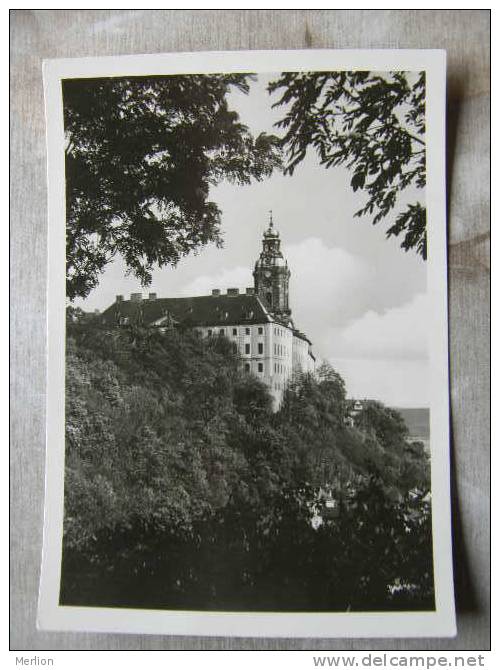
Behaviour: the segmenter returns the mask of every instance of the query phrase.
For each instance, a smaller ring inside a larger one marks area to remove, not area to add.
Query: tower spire
[[[254,278],[255,293],[264,299],[271,312],[286,317],[290,317],[290,311],[288,303],[288,288],[290,271],[280,248],[281,243],[279,233],[273,226],[273,211],[269,210],[269,221],[268,228],[263,232],[262,250],[255,265]]]

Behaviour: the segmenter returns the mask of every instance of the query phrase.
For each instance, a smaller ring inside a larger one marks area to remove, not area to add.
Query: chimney
[[[255,294],[255,290],[254,287],[247,287],[246,290],[246,294],[249,295],[253,295]]]
[[[151,293],[149,293],[148,299],[151,300],[156,300],[157,298],[157,293],[155,292]]]
[[[123,302],[124,298],[124,296],[122,295],[116,295],[116,301],[117,303],[122,302]]]
[[[220,296],[221,292],[220,289],[213,289],[212,292],[212,296]]]
[[[94,314],[96,315],[100,314],[100,310],[98,309],[94,309]]]
[[[239,289],[237,288],[228,288],[227,291],[227,295],[230,296],[235,296],[239,294]]]
[[[132,293],[130,297],[131,302],[141,302],[142,300],[142,293]]]

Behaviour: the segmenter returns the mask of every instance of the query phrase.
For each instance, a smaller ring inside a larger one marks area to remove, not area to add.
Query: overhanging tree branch
[[[67,80],[63,82],[64,122],[67,141],[66,156],[67,248],[67,294],[69,298],[84,297],[94,288],[110,259],[119,254],[124,258],[128,269],[145,285],[151,281],[152,268],[176,264],[179,259],[209,243],[222,244],[219,226],[221,213],[217,205],[208,199],[210,186],[225,180],[241,184],[264,179],[281,166],[281,154],[276,137],[264,134],[254,137],[228,106],[226,96],[231,87],[248,94],[251,75],[194,75],[161,77]]]
[[[366,72],[338,72],[320,73],[302,72],[297,73],[284,73],[267,87],[270,93],[280,92],[280,97],[273,107],[286,107],[285,115],[275,126],[285,131],[280,141],[286,156],[285,173],[292,174],[305,157],[309,148],[316,150],[320,164],[328,168],[344,165],[353,172],[351,186],[354,191],[364,191],[368,197],[366,204],[354,216],[372,214],[372,223],[378,223],[394,209],[400,207],[399,195],[410,186],[420,189],[425,186],[425,73],[389,72],[382,75]],[[388,236],[404,235],[401,247],[405,250],[414,249],[422,258],[426,259],[426,235],[425,206],[418,203],[397,216]]]

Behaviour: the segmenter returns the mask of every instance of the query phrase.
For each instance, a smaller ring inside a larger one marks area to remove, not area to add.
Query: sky
[[[253,285],[252,270],[261,248],[262,233],[267,227],[271,208],[275,226],[280,233],[283,251],[291,271],[290,300],[294,324],[310,338],[317,359],[329,361],[345,378],[348,397],[372,398],[397,407],[424,407],[429,405],[427,332],[428,314],[425,262],[412,251],[401,251],[397,238],[386,239],[385,231],[391,224],[390,217],[373,227],[369,218],[354,218],[353,213],[363,205],[366,197],[350,188],[350,172],[342,167],[325,169],[319,165],[316,155],[311,150],[292,176],[276,174],[262,182],[244,186],[221,183],[211,190],[210,197],[222,210],[222,234],[225,247],[208,246],[198,254],[186,257],[176,267],[154,271],[152,285],[142,292],[155,291],[159,298],[209,294],[213,288],[244,287]],[[274,76],[261,74],[248,95],[238,92],[231,93],[229,103],[252,132],[273,132],[273,124],[284,114],[282,109],[272,109],[266,85]],[[104,271],[99,285],[86,300],[74,301],[85,310],[104,309],[114,301],[116,296],[142,290],[137,280],[126,274],[123,262],[118,258]],[[412,201],[425,197],[423,191],[413,192],[408,189],[405,200]]]

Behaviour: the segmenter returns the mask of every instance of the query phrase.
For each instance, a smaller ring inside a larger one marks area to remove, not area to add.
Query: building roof
[[[293,331],[293,335],[298,338],[305,341],[306,342],[310,345],[312,345],[312,343],[306,335],[302,332],[294,328]]]
[[[273,226],[272,209],[270,212],[269,228],[264,232],[264,238],[274,238],[279,239],[279,233]]]
[[[178,324],[187,327],[219,327],[246,324],[250,325],[274,322],[291,328],[293,335],[312,345],[308,337],[299,330],[295,329],[290,319],[285,320],[271,313],[265,300],[254,294],[229,294],[174,298],[146,298],[126,300],[117,300],[100,315],[92,315],[93,318],[98,318],[104,325],[113,326],[120,324],[120,320],[124,318],[129,322],[147,326],[167,324]]]
[[[161,324],[162,319],[170,319],[186,327],[205,326],[217,326],[241,324],[258,324],[275,321],[259,298],[254,295],[239,294],[235,295],[201,296],[181,298],[162,298],[135,300],[123,300],[115,302],[102,313],[101,318],[106,325],[116,325],[121,318],[129,318],[131,321],[145,325]]]

